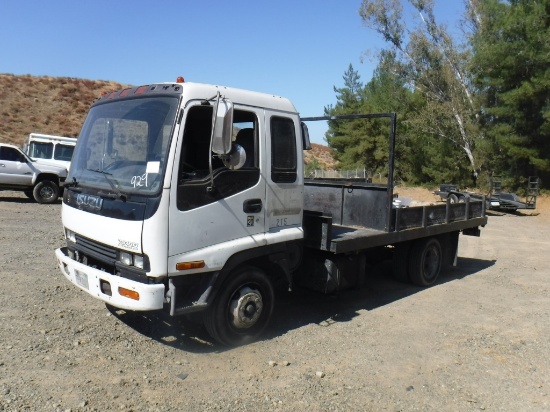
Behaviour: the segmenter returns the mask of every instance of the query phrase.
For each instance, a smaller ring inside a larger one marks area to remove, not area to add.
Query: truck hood
[[[143,219],[131,220],[126,220],[115,217],[107,217],[104,215],[91,213],[84,209],[85,205],[81,205],[82,209],[63,204],[62,211],[62,219],[64,227],[87,239],[96,243],[96,245],[102,245],[109,246],[116,250],[120,249],[136,253],[143,253],[142,238]]]

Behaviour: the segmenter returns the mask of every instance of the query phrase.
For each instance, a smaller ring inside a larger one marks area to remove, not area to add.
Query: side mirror
[[[306,124],[303,122],[301,122],[301,130],[302,138],[303,150],[310,150],[312,149],[310,141],[308,128]]]
[[[221,155],[230,154],[232,147],[232,136],[231,136],[233,124],[233,105],[231,101],[223,99],[220,99],[216,108],[215,118],[213,122],[214,130],[212,145],[212,152]]]
[[[234,143],[231,150],[229,154],[223,157],[223,162],[226,167],[231,170],[237,170],[243,167],[246,161],[247,156],[245,150],[241,145]]]

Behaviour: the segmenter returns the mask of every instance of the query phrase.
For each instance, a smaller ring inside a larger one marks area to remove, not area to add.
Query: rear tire
[[[241,268],[230,274],[229,278],[225,281],[212,303],[205,313],[204,324],[209,334],[218,342],[227,346],[237,346],[251,342],[258,338],[266,328],[271,318],[274,305],[274,293],[272,284],[266,274],[258,268],[247,266]]]
[[[49,204],[53,203],[58,200],[59,194],[59,188],[56,183],[48,180],[44,180],[36,184],[33,190],[33,196],[35,200],[39,203],[45,204]]]
[[[458,202],[458,196],[456,194],[452,193],[448,195],[449,202],[452,204],[453,204]]]
[[[443,255],[441,245],[438,239],[431,237],[433,238],[420,239],[413,243],[410,253],[409,264],[409,275],[413,284],[424,287],[433,285],[436,281],[439,275],[443,261]]]

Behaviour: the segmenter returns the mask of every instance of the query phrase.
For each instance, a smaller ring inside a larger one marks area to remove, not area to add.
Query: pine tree
[[[516,0],[505,2],[494,0],[486,0],[479,3],[476,9],[477,14],[478,30],[473,38],[474,52],[473,66],[476,70],[476,83],[483,97],[483,118],[485,127],[493,145],[493,168],[507,173],[518,182],[523,177],[550,171],[550,0]]]

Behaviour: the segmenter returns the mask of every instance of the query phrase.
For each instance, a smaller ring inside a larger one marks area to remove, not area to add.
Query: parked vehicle
[[[70,162],[73,154],[77,139],[75,138],[58,136],[36,133],[30,133],[30,134],[22,150],[32,159],[41,162],[39,163],[58,165],[66,168],[67,170],[70,166]]]
[[[67,245],[55,251],[60,270],[67,279],[90,295],[118,308],[139,311],[166,310],[172,315],[202,312],[205,327],[213,338],[224,345],[239,345],[258,338],[269,323],[275,303],[275,289],[302,286],[330,293],[365,283],[367,259],[393,255],[396,278],[427,287],[435,283],[442,267],[455,261],[459,233],[478,236],[486,221],[483,202],[403,208],[393,207],[393,174],[396,114],[359,115],[355,117],[388,119],[390,154],[387,185],[339,181],[305,181],[302,150],[310,148],[306,121],[328,120],[324,117],[302,119],[290,101],[278,96],[218,86],[180,82],[154,84],[113,92],[97,100],[90,109],[77,143],[63,200],[62,218]]]
[[[9,190],[22,191],[31,199],[33,199],[40,203],[52,203],[57,200],[61,191],[61,187],[67,176],[67,171],[65,167],[43,164],[36,162],[31,159],[17,147],[10,144],[0,143],[0,190]]]
[[[539,178],[535,176],[531,176],[528,180],[527,187],[527,195],[525,201],[522,201],[516,193],[502,192],[502,179],[499,177],[493,177],[491,181],[491,190],[488,196],[473,192],[465,191],[461,191],[456,184],[441,184],[439,191],[432,192],[443,200],[449,200],[450,203],[465,202],[466,199],[485,200],[487,209],[514,212],[520,209],[536,209],[536,202],[538,194],[539,184]]]

